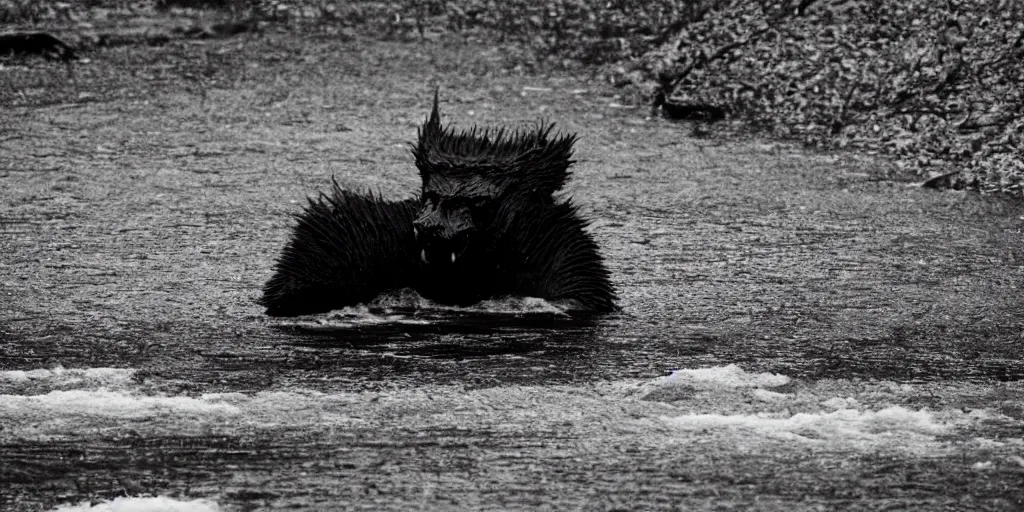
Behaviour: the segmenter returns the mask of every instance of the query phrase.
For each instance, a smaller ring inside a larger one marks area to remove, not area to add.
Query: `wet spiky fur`
[[[511,186],[548,195],[562,188],[569,177],[568,169],[572,162],[573,146],[577,139],[573,133],[552,137],[553,123],[532,131],[524,130],[508,131],[503,128],[482,130],[474,126],[468,130],[457,132],[454,128],[441,126],[437,97],[435,92],[434,105],[430,116],[419,132],[418,142],[411,152],[425,184],[432,176],[440,174],[459,176],[483,176],[503,187]]]
[[[345,190],[334,181],[331,193],[311,199],[301,214],[296,216],[298,221],[291,238],[279,257],[274,276],[265,284],[262,302],[270,316],[290,316],[322,312],[371,300],[384,290],[406,287],[411,283],[416,265],[416,253],[410,245],[413,240],[412,223],[419,201],[415,199],[394,202]]]
[[[552,124],[529,131],[511,131],[473,128],[461,132],[441,125],[436,93],[433,108],[412,151],[423,182],[422,198],[393,202],[344,190],[335,183],[331,192],[310,200],[277,263],[275,274],[264,288],[262,302],[271,316],[286,316],[315,313],[364,302],[387,290],[411,287],[427,298],[447,304],[470,304],[486,298],[511,295],[540,297],[566,304],[572,309],[600,312],[615,311],[615,293],[595,242],[585,230],[586,224],[570,201],[556,202],[552,197],[568,180],[575,134],[552,136]],[[434,246],[445,248],[435,255]]]

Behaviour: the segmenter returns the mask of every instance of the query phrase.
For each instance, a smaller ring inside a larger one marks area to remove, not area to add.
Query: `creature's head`
[[[503,224],[521,214],[528,215],[553,204],[553,196],[568,180],[575,135],[551,135],[553,125],[541,126],[531,131],[506,131],[502,129],[472,129],[459,131],[441,125],[436,92],[432,112],[420,130],[418,141],[412,151],[422,179],[422,205],[414,224],[421,260],[426,264],[440,269],[480,263],[493,248],[493,241],[505,230]]]

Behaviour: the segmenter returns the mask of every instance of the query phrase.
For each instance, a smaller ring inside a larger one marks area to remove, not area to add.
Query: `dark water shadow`
[[[583,316],[543,313],[512,313],[481,310],[461,311],[392,308],[385,314],[372,313],[358,322],[336,322],[329,317],[308,319],[304,322],[255,322],[243,328],[202,323],[161,324],[138,321],[120,330],[94,328],[89,331],[53,326],[43,334],[4,333],[5,352],[0,359],[0,369],[109,367],[136,369],[135,381],[149,392],[196,395],[211,392],[257,392],[270,389],[305,388],[328,392],[377,388],[383,386],[461,385],[475,387],[515,384],[559,384],[623,377],[622,366],[643,355],[621,333],[634,322],[626,315]],[[40,337],[48,342],[40,347]]]
[[[366,317],[309,323],[293,323],[274,326],[278,331],[288,334],[289,345],[325,350],[352,349],[398,357],[429,358],[459,360],[540,353],[577,353],[594,344],[598,327],[603,317],[588,315],[571,316],[555,313],[509,313],[482,311],[461,311],[412,309],[404,310],[390,309],[386,315],[374,315],[368,322]]]

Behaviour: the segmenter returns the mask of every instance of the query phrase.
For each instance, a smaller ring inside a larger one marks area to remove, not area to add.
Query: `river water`
[[[878,161],[853,155],[823,155],[776,144],[691,140],[675,125],[617,112],[607,99],[580,100],[576,85],[559,81],[528,89],[511,78],[483,99],[451,107],[457,119],[514,120],[551,112],[565,128],[585,134],[570,192],[590,220],[620,294],[621,314],[573,319],[540,299],[506,299],[467,309],[442,309],[405,293],[323,316],[290,320],[266,319],[254,302],[291,225],[296,200],[325,184],[332,171],[345,186],[400,196],[416,188],[404,145],[423,111],[418,89],[379,114],[361,80],[338,79],[329,94],[347,91],[361,107],[344,111],[346,131],[320,132],[338,124],[333,108],[314,109],[297,129],[257,110],[303,106],[253,103],[245,90],[211,94],[201,112],[174,94],[150,100],[17,111],[19,137],[5,141],[14,162],[0,174],[4,224],[2,353],[0,357],[0,507],[4,510],[576,510],[1021,510],[1024,506],[1024,307],[1024,209],[1017,203],[960,192],[929,192],[877,171]],[[302,101],[326,101],[317,88],[295,91]],[[486,86],[455,84],[473,92]]]

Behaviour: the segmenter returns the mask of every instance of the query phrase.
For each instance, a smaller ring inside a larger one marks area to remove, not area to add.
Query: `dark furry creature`
[[[411,287],[424,297],[445,304],[468,305],[487,298],[503,296],[533,296],[564,303],[572,309],[599,312],[615,311],[616,296],[596,244],[584,229],[586,224],[570,201],[558,202],[552,197],[568,180],[575,135],[551,135],[552,125],[531,131],[478,130],[458,131],[441,125],[436,94],[433,109],[412,151],[422,179],[421,198],[394,202],[341,189],[336,182],[331,192],[310,200],[278,261],[274,275],[265,286],[262,302],[270,316],[287,316],[318,313],[371,300],[383,291]]]
[[[0,34],[0,56],[23,58],[30,56],[41,56],[51,60],[69,61],[78,59],[76,52],[70,45],[49,33],[43,32],[18,32],[14,33]]]

